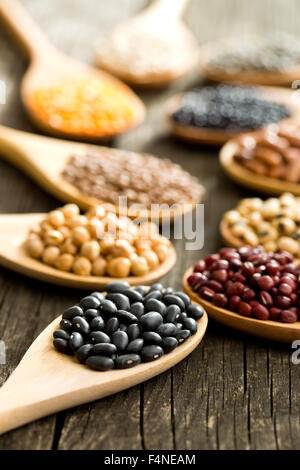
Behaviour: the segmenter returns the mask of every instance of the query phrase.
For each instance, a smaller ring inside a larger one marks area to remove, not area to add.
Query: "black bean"
[[[153,291],[162,291],[163,287],[164,286],[160,283],[155,283],[151,286],[150,291],[150,292]]]
[[[115,363],[117,368],[121,369],[125,369],[133,367],[137,365],[141,362],[141,357],[137,354],[125,354],[127,355],[122,355],[117,357]]]
[[[104,295],[102,293],[98,292],[94,292],[90,295],[94,297],[96,297],[101,303],[104,299]]]
[[[164,354],[163,350],[160,346],[156,345],[150,345],[144,347],[141,352],[141,356],[143,361],[148,362],[158,359]]]
[[[163,316],[165,315],[166,311],[166,307],[164,303],[156,299],[150,299],[145,302],[145,308],[146,312],[154,311],[159,313]]]
[[[115,281],[117,282],[113,282],[107,285],[106,285],[105,289],[107,293],[121,293],[126,290],[130,289],[130,285],[126,282],[120,281]]]
[[[114,344],[110,343],[98,343],[93,346],[93,350],[96,355],[100,354],[98,355],[108,356],[110,357],[117,353],[117,348]]]
[[[174,295],[175,295],[180,298],[181,298],[181,299],[184,303],[186,308],[191,304],[191,300],[189,296],[183,292],[175,292]]]
[[[75,351],[79,349],[84,343],[84,340],[82,335],[78,332],[73,332],[75,333],[72,333],[69,340],[69,344],[72,350]]]
[[[62,319],[60,323],[60,328],[68,332],[72,331],[72,325],[71,321],[64,319]]]
[[[137,339],[140,335],[140,328],[138,324],[136,323],[128,326],[127,332],[128,336],[131,341]]]
[[[76,316],[83,316],[84,313],[81,307],[77,306],[74,306],[69,308],[63,313],[62,318],[66,320],[71,320]]]
[[[104,329],[105,323],[102,317],[103,316],[98,315],[97,317],[93,318],[92,322],[91,323],[91,330],[94,331],[102,331]]]
[[[105,333],[101,331],[95,331],[91,333],[90,334],[90,338],[92,343],[110,343],[111,341],[109,336]]]
[[[180,315],[181,311],[181,309],[176,305],[169,305],[167,308],[166,313],[164,318],[166,322],[171,323],[172,323],[176,322]]]
[[[185,329],[182,330],[174,335],[174,336],[178,341],[180,343],[184,342],[185,340],[191,336],[191,332],[189,330]]]
[[[56,338],[53,340],[53,344],[56,349],[60,352],[66,354],[70,352],[68,341],[64,339],[60,338]]]
[[[165,353],[168,353],[175,349],[178,345],[178,342],[176,338],[174,337],[164,337],[162,341],[162,347]]]
[[[122,331],[127,332],[128,328],[128,325],[122,323],[121,325],[120,323],[119,330]]]
[[[101,307],[101,311],[110,315],[114,314],[117,312],[117,308],[115,304],[111,301],[106,299],[102,302]]]
[[[145,313],[145,309],[143,304],[140,302],[138,302],[131,305],[130,312],[136,316],[138,318],[139,318]]]
[[[162,316],[157,312],[148,312],[140,318],[140,323],[145,330],[152,331],[156,330],[161,324],[162,324],[163,320]]]
[[[176,333],[176,326],[172,323],[165,323],[163,324],[162,324],[158,327],[157,332],[160,336],[165,337],[169,337]]]
[[[183,320],[183,327],[191,332],[191,334],[195,334],[197,331],[197,323],[194,318],[188,317],[184,319]]]
[[[173,294],[173,289],[170,287],[169,287],[165,289],[164,294],[165,295]]]
[[[144,297],[148,292],[148,288],[145,286],[138,286],[133,289],[138,292]]]
[[[85,335],[89,334],[90,330],[90,326],[88,322],[84,318],[77,316],[73,318],[72,322],[73,330]]]
[[[179,322],[183,322],[184,319],[187,318],[187,314],[184,312],[180,312],[178,319]]]
[[[80,307],[84,310],[92,309],[96,309],[100,306],[100,302],[96,297],[92,296],[87,296],[80,301]]]
[[[122,293],[130,299],[130,302],[141,302],[143,301],[143,297],[138,291],[129,289],[122,292]]]
[[[105,328],[105,332],[110,336],[116,331],[118,330],[120,325],[119,323],[119,319],[116,317],[110,317],[106,323]]]
[[[68,341],[70,337],[69,333],[66,331],[62,329],[60,329],[56,330],[53,334],[53,337],[56,338],[64,339],[64,340]]]
[[[111,301],[116,305],[117,309],[118,310],[122,310],[129,311],[130,307],[130,303],[129,299],[125,295],[117,293],[110,293],[109,295],[108,293],[106,299]]]
[[[145,343],[149,344],[158,345],[162,343],[162,339],[160,335],[157,333],[152,331],[148,331],[143,333],[143,338],[145,342]]]
[[[133,314],[127,311],[122,310],[118,310],[117,314],[119,319],[121,322],[126,324],[135,323],[138,321],[137,317]]]
[[[197,320],[203,317],[204,313],[204,312],[203,308],[199,305],[192,304],[186,310],[188,315],[196,320]]]
[[[89,309],[85,311],[84,315],[86,319],[90,322],[96,317],[99,316],[99,311],[96,309]]]
[[[151,299],[154,299],[161,300],[163,295],[161,291],[156,290],[148,293],[144,298],[144,304],[147,300]]]
[[[127,351],[131,353],[137,353],[141,351],[144,345],[144,340],[141,338],[137,338],[130,342],[127,347]]]
[[[176,330],[175,333],[176,334],[182,331],[183,327],[182,323],[175,323]]]
[[[78,349],[75,354],[77,359],[80,363],[85,363],[87,359],[93,352],[93,345],[91,344],[85,344]]]
[[[183,312],[185,309],[185,305],[182,299],[179,297],[173,294],[167,294],[169,295],[164,295],[164,302],[168,305],[177,305]]]
[[[115,344],[118,350],[121,351],[125,350],[129,342],[127,333],[123,331],[116,331],[112,336],[112,343]]]
[[[105,371],[113,369],[114,365],[114,361],[110,358],[105,356],[95,355],[97,356],[90,356],[86,361],[86,365],[92,369],[100,371]]]

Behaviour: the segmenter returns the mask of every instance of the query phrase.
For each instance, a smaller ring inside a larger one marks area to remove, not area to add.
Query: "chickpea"
[[[137,251],[139,254],[144,251],[148,251],[152,249],[152,245],[151,240],[142,240],[140,239],[135,241],[135,244]]]
[[[169,240],[163,236],[157,235],[157,236],[152,239],[151,239],[153,248],[154,247],[160,245],[164,245],[168,248],[169,248],[171,244]]]
[[[58,247],[54,246],[49,246],[44,250],[42,259],[44,263],[49,265],[54,267],[60,255],[60,251]]]
[[[49,232],[47,231],[55,230],[55,227],[50,224],[47,220],[43,220],[45,221],[42,221],[40,227],[41,225],[41,231],[44,233]]]
[[[134,237],[131,233],[127,232],[119,231],[118,234],[118,238],[121,240],[126,240],[131,244],[129,245],[133,245],[135,240],[134,241]]]
[[[103,206],[99,205],[100,206],[93,207],[88,211],[87,216],[93,218],[103,219],[106,215],[106,212]]]
[[[74,215],[70,220],[70,224],[71,228],[74,228],[79,226],[84,227],[86,227],[88,224],[88,220],[86,216],[80,215]]]
[[[60,227],[59,228],[60,233],[63,235],[64,240],[65,240],[71,236],[71,231],[69,227],[68,229],[68,227],[64,225]]]
[[[149,266],[146,259],[143,257],[137,257],[136,259],[132,261],[131,271],[132,275],[137,276],[142,276],[149,272]]]
[[[294,195],[290,193],[283,193],[279,198],[280,204],[283,206],[290,206],[294,205],[296,201]]]
[[[77,226],[72,229],[72,239],[73,243],[80,246],[81,245],[86,242],[90,240],[90,235],[87,229],[88,228],[86,228],[82,226]]]
[[[157,235],[158,233],[158,229],[157,225],[151,222],[146,222],[141,225],[139,233],[141,237],[147,239],[147,238],[151,238]]]
[[[40,259],[42,257],[44,249],[44,245],[42,241],[40,239],[36,238],[34,239],[29,239],[26,243],[26,248],[30,256],[36,259]]]
[[[86,258],[82,256],[80,256],[76,258],[73,265],[73,272],[76,274],[83,276],[89,276],[91,273],[92,269],[92,265],[90,261]]]
[[[79,215],[80,211],[78,206],[75,204],[67,204],[61,209],[63,213],[66,218],[71,218],[74,216]]]
[[[133,252],[133,248],[127,240],[116,240],[114,247],[112,251],[112,255],[116,257],[129,257],[132,252]]]
[[[164,244],[157,244],[153,249],[156,254],[157,255],[160,262],[162,263],[167,257],[169,253],[169,247]]]
[[[287,251],[292,254],[294,255],[297,253],[298,253],[299,248],[298,243],[297,241],[292,239],[293,238],[286,237],[282,237],[278,239],[278,250],[283,251]]]
[[[57,258],[56,265],[57,269],[58,269],[65,272],[70,272],[72,269],[73,264],[75,259],[73,255],[66,253],[64,253]]]
[[[90,219],[88,223],[88,228],[90,232],[92,237],[96,239],[100,239],[104,232],[104,226],[103,222],[94,217],[95,218]]]
[[[43,235],[42,234],[41,226],[39,225],[35,225],[37,226],[32,227],[29,232],[31,234],[35,234],[39,236]]]
[[[132,262],[127,258],[123,257],[118,257],[109,261],[107,267],[107,271],[109,275],[109,276],[113,277],[122,278],[127,277],[129,276]]]
[[[92,269],[92,273],[96,276],[103,276],[106,274],[107,266],[107,262],[104,258],[100,257],[97,257],[93,262]]]
[[[55,211],[51,211],[48,215],[48,219],[47,217],[48,222],[56,228],[61,227],[65,222],[65,218],[64,213],[60,210],[53,210]]]
[[[81,255],[87,258],[92,261],[99,257],[100,253],[100,247],[98,242],[94,240],[92,240],[84,243],[81,247]]]
[[[115,245],[115,241],[113,237],[109,236],[107,236],[100,241],[100,245],[101,253],[106,254],[110,253],[113,249]]]
[[[67,239],[61,246],[61,252],[62,254],[67,253],[67,254],[76,255],[78,251],[78,247],[74,244],[73,244],[71,239]]]
[[[151,270],[155,269],[156,268],[159,266],[159,259],[157,255],[154,251],[145,251],[141,253],[140,252],[141,257],[145,258],[150,269]]]
[[[50,230],[46,232],[44,236],[45,245],[56,246],[60,245],[63,241],[64,239],[62,233],[57,230]]]

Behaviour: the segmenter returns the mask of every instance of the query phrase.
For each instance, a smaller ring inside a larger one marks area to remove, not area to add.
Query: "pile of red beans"
[[[284,252],[275,253],[267,252],[261,247],[253,248],[246,246],[239,249],[225,248],[221,249],[218,254],[213,254],[198,262],[194,267],[194,272],[188,278],[189,285],[201,298],[212,303],[217,306],[240,314],[246,317],[254,317],[261,320],[273,320],[288,323],[292,323],[298,321],[300,310],[300,270],[296,264],[294,258],[290,253]]]

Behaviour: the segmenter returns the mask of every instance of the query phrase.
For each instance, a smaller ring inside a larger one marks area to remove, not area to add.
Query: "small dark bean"
[[[183,323],[183,327],[191,332],[191,334],[195,334],[197,331],[197,325],[196,320],[190,317],[186,317],[188,318],[184,318],[182,322]]]
[[[144,304],[147,300],[151,299],[154,299],[161,300],[163,296],[162,292],[157,290],[153,291],[152,291],[147,294],[144,299]]]
[[[100,343],[110,343],[111,341],[109,336],[105,333],[101,331],[95,331],[91,333],[90,332],[90,337],[91,341],[93,344]]]
[[[117,348],[114,344],[110,343],[98,343],[93,346],[93,350],[96,355],[100,354],[98,355],[108,356],[110,357],[117,353]]]
[[[175,349],[178,345],[178,342],[176,338],[174,337],[164,337],[162,341],[162,347],[165,353],[168,353]]]
[[[143,297],[138,291],[129,289],[123,292],[123,296],[124,295],[130,299],[130,302],[134,303],[135,302],[141,302],[143,301]]]
[[[75,354],[77,359],[80,363],[85,363],[88,357],[92,354],[93,350],[93,345],[91,344],[85,344],[78,349]]]
[[[160,335],[158,333],[150,331],[148,331],[143,333],[143,338],[145,342],[145,343],[150,344],[160,345],[162,343],[162,339]]]
[[[63,313],[62,318],[66,320],[71,320],[76,316],[83,316],[84,313],[83,312],[82,308],[78,306],[74,306],[69,308]]]
[[[143,360],[143,361],[148,362],[158,359],[164,354],[163,350],[160,346],[154,345],[150,345],[144,347],[141,352],[141,356]]]
[[[138,324],[136,323],[128,326],[127,333],[130,340],[132,341],[136,339],[140,336],[140,328]]]
[[[162,291],[163,289],[163,285],[160,283],[154,283],[151,287],[149,292],[154,291]]]
[[[150,299],[145,302],[145,308],[146,312],[154,311],[159,313],[163,316],[165,315],[166,311],[166,307],[164,303],[156,299]]]
[[[191,304],[191,300],[189,296],[183,292],[175,292],[174,295],[175,295],[180,298],[181,298],[181,299],[184,303],[186,308]]]
[[[182,299],[179,297],[173,294],[169,294],[171,295],[164,295],[164,302],[168,305],[177,305],[183,312],[185,309],[185,305]]]
[[[162,316],[157,312],[148,312],[140,318],[140,322],[142,326],[145,330],[152,331],[156,330],[161,324],[162,324],[163,320]]]
[[[204,313],[204,311],[202,307],[198,305],[192,304],[187,309],[187,313],[188,315],[196,320],[197,320],[203,317]]]
[[[98,316],[94,318],[93,319],[91,323],[91,330],[94,331],[102,331],[104,329],[105,323],[102,317],[103,316]]]
[[[122,292],[127,290],[130,289],[130,285],[126,282],[120,281],[116,281],[118,282],[113,282],[107,285],[106,285],[105,289],[107,293],[122,293]]]
[[[144,297],[148,292],[148,288],[145,286],[138,286],[133,289],[138,292]]]
[[[100,306],[100,302],[97,297],[91,296],[87,296],[81,300],[79,306],[84,310],[92,309],[96,309]]]
[[[174,336],[180,344],[181,343],[185,341],[185,340],[191,336],[191,331],[187,330],[188,329],[184,329],[174,335]]]
[[[110,293],[109,295],[108,293],[106,299],[111,301],[116,305],[117,309],[118,310],[122,310],[129,311],[130,307],[130,303],[129,299],[125,295],[117,293]]]
[[[72,331],[72,325],[71,321],[64,319],[62,319],[59,326],[60,326],[60,328],[68,332]]]
[[[120,321],[121,321],[126,324],[135,323],[138,321],[138,318],[133,314],[127,311],[122,310],[118,310],[117,314]]]
[[[75,332],[73,333],[72,333],[69,340],[69,344],[72,350],[75,351],[79,349],[84,343],[84,340],[82,336],[79,332]]]
[[[117,357],[115,363],[117,368],[121,369],[125,369],[133,367],[137,365],[141,362],[141,358],[139,355],[135,354],[125,354],[127,355],[122,355]]]
[[[184,326],[180,323],[175,323],[176,330],[174,335],[175,335],[180,332],[182,331],[183,327]]]
[[[92,369],[100,371],[105,371],[113,369],[114,365],[114,361],[110,358],[105,356],[96,355],[98,356],[90,356],[86,361],[86,365]]]
[[[64,339],[60,338],[56,338],[53,340],[53,344],[56,349],[60,352],[66,354],[69,352],[70,352],[68,341]]]
[[[165,289],[164,294],[165,295],[173,294],[173,289],[170,287],[169,287]]]
[[[179,317],[181,313],[181,309],[176,305],[169,305],[167,308],[165,317],[164,318],[167,323],[172,323],[176,322]]]
[[[128,328],[128,325],[124,324],[120,324],[119,329],[121,331],[127,332]]]
[[[144,340],[141,338],[137,338],[129,343],[127,347],[127,351],[131,353],[137,353],[141,351],[144,345]]]
[[[176,326],[172,323],[165,323],[163,324],[162,324],[158,327],[157,332],[160,336],[164,337],[168,337],[173,335],[176,331]]]
[[[136,316],[138,318],[139,318],[145,313],[145,309],[143,304],[140,302],[138,302],[131,305],[130,312]]]
[[[101,311],[110,315],[114,314],[117,312],[117,308],[115,304],[111,301],[106,299],[102,302],[101,307]]]
[[[101,303],[104,299],[104,295],[102,293],[98,292],[94,292],[90,295],[94,297],[96,297]]]
[[[117,317],[112,317],[107,320],[105,327],[105,333],[110,336],[116,331],[118,330],[120,325],[119,320]]]
[[[90,322],[95,318],[99,316],[99,311],[96,309],[89,309],[85,311],[84,315],[86,319]]]
[[[64,339],[64,340],[68,341],[70,337],[69,333],[66,331],[62,329],[60,329],[56,330],[53,334],[53,337],[56,338]]]
[[[184,319],[187,318],[187,314],[184,312],[180,312],[180,314],[178,318],[179,323],[180,322],[183,322]]]
[[[89,334],[90,330],[90,326],[88,322],[84,318],[77,316],[73,318],[72,322],[73,330],[85,335]]]
[[[116,346],[119,351],[124,351],[126,348],[129,342],[127,333],[123,331],[116,331],[112,336],[112,341]]]

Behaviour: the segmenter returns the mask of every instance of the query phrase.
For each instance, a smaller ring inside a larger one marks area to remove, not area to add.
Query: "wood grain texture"
[[[44,419],[0,438],[0,449],[144,449],[296,449],[300,447],[300,404],[299,399],[300,367],[291,363],[291,348],[248,337],[210,321],[208,331],[201,345],[190,357],[170,371],[142,385],[101,401]],[[254,195],[250,191],[237,186],[224,176],[219,165],[216,151],[208,148],[198,148],[175,141],[170,138],[163,123],[163,103],[168,97],[200,82],[196,72],[165,90],[140,93],[148,108],[147,120],[141,126],[116,141],[115,146],[136,151],[147,151],[183,164],[186,169],[198,176],[207,189],[205,208],[205,248],[199,252],[186,252],[182,241],[175,241],[178,260],[174,270],[164,279],[164,283],[180,288],[183,272],[199,258],[216,251],[221,244],[218,226],[224,212],[235,206],[240,198]],[[34,338],[62,309],[79,299],[80,293],[33,281],[0,268],[0,338],[7,342],[7,365],[0,367],[0,383],[4,382]],[[146,5],[147,0],[87,0],[84,4],[79,0],[52,0],[48,2],[33,0],[21,0],[24,5],[57,47],[76,58],[89,61],[93,58],[93,43],[101,30],[106,31],[114,24],[134,14]],[[300,4],[295,0],[284,2],[280,0],[237,0],[191,0],[184,17],[201,43],[225,36],[266,31],[284,30],[299,34]],[[0,160],[0,212],[45,212],[58,206],[59,202],[45,193],[19,171]],[[27,62],[0,29],[0,78],[7,82],[8,93],[6,106],[0,105],[0,123],[25,130],[32,130],[21,108],[18,87]]]

